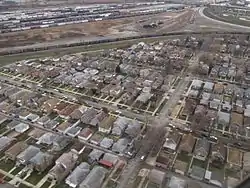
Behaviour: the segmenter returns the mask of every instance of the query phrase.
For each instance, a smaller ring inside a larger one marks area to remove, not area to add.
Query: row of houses
[[[225,171],[235,172],[235,174],[241,171],[243,172],[244,176],[248,174],[250,169],[249,156],[249,152],[244,150],[239,149],[231,146],[219,140],[217,141],[212,141],[205,138],[195,137],[191,134],[181,134],[177,132],[171,132],[166,138],[162,148],[158,155],[156,159],[156,166],[165,169],[171,169],[178,173],[185,175],[188,175],[195,179],[207,181],[220,187],[224,184],[224,171],[220,171],[220,169],[225,169]],[[193,163],[189,166],[191,159]],[[199,164],[203,164],[202,166]]]

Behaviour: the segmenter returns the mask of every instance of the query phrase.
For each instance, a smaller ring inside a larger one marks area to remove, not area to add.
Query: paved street
[[[169,113],[172,109],[178,102],[185,89],[185,85],[190,81],[187,79],[182,79],[177,86],[175,90],[174,95],[172,95],[164,107],[161,114],[160,113],[160,117],[156,117],[154,121],[152,123],[153,127],[151,128],[155,130],[149,131],[148,132],[142,142],[143,144],[135,158],[131,160],[130,161],[125,170],[123,171],[122,178],[119,185],[118,184],[117,188],[131,188],[134,181],[137,175],[139,168],[140,170],[141,158],[143,156],[147,156],[147,155],[153,147],[150,147],[157,143],[155,143],[155,139],[159,133],[157,132],[161,131],[168,125],[169,121],[168,115]],[[150,146],[149,144],[154,144]]]

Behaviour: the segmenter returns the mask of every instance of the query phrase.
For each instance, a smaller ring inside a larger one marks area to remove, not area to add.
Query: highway
[[[204,14],[203,12],[205,8],[206,7],[203,7],[199,9],[199,12],[200,16],[201,16],[206,19],[214,22],[215,23],[216,23],[222,27],[224,27],[220,25],[225,25],[229,26],[233,28],[235,27],[243,29],[248,30],[250,31],[250,27],[240,25],[226,22],[220,21],[209,17]]]

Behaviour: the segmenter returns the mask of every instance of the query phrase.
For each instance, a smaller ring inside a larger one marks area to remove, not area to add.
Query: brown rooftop
[[[69,105],[65,108],[59,112],[57,113],[60,115],[65,116],[69,116],[75,109],[79,108],[80,105],[75,104],[71,104]]]
[[[64,108],[68,106],[68,104],[64,102],[61,102],[55,106],[54,109],[55,112],[58,112],[64,109]]]
[[[66,121],[67,122],[64,122],[57,126],[56,130],[61,131],[65,131],[71,124],[70,123]]]
[[[6,151],[5,150],[5,154],[9,159],[14,160],[15,160],[16,156],[26,149],[28,146],[25,142],[18,142],[15,144]]]
[[[190,153],[192,152],[195,142],[195,138],[190,134],[184,134],[181,141],[179,148],[182,152],[183,151]]]

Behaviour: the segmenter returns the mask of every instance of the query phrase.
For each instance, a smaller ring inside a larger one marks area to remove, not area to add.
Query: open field
[[[75,39],[86,40],[90,37],[106,37],[111,36],[118,37],[144,34],[153,33],[158,33],[170,31],[177,29],[184,24],[186,24],[189,18],[192,14],[192,10],[186,10],[179,12],[170,12],[159,14],[152,16],[148,20],[148,16],[140,16],[131,18],[127,18],[114,20],[107,20],[95,22],[54,27],[50,28],[42,29],[37,29],[26,31],[10,33],[2,34],[0,37],[0,48],[5,48],[10,47],[36,44],[41,43],[41,45],[45,43],[51,42],[55,42],[64,40],[66,42]],[[161,26],[154,28],[147,29],[143,28],[143,24],[149,24],[153,22],[159,21],[159,20],[164,22]]]

